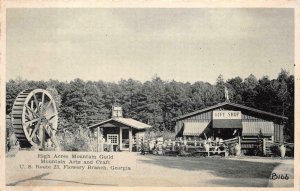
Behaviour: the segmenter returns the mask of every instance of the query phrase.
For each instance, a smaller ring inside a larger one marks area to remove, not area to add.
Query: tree
[[[217,78],[216,83],[217,95],[216,93],[217,99],[218,100],[221,102],[224,102],[225,100],[225,84],[224,80],[223,75],[220,74]]]
[[[55,87],[48,87],[47,86],[46,91],[48,91],[54,100],[55,102],[56,107],[59,113],[60,111],[61,101],[61,97],[58,93],[58,92]]]
[[[255,76],[251,74],[243,80],[239,76],[229,79],[225,82],[223,76],[219,75],[214,85],[204,82],[198,81],[192,84],[173,81],[164,81],[156,75],[151,81],[142,82],[131,79],[126,80],[122,79],[117,83],[98,81],[84,81],[80,79],[75,79],[70,82],[60,82],[56,80],[40,81],[29,81],[24,79],[18,78],[14,80],[9,80],[6,84],[6,114],[10,113],[14,101],[18,94],[25,89],[46,88],[50,92],[54,99],[58,108],[59,114],[59,131],[73,133],[77,135],[79,129],[83,128],[107,119],[111,116],[111,110],[113,105],[118,105],[123,107],[123,113],[124,117],[129,117],[150,124],[155,131],[174,131],[174,118],[187,113],[206,107],[211,106],[224,101],[224,87],[226,86],[229,92],[230,101],[288,117],[285,126],[284,133],[288,141],[293,141],[294,137],[294,76],[289,74],[286,70],[281,70],[276,79],[270,79],[266,75],[258,80]]]
[[[238,77],[234,77],[236,78],[229,79],[226,83],[229,90],[229,95],[230,97],[232,102],[240,104],[243,104],[242,95],[243,88],[242,85],[243,81],[242,78]]]
[[[64,106],[62,109],[63,114],[64,112],[64,117],[69,120],[73,123],[76,123],[83,126],[87,126],[87,112],[88,104],[85,98],[85,83],[83,80],[79,79],[75,79],[75,80],[70,82],[70,86],[65,93],[63,101]]]
[[[255,89],[258,84],[257,78],[252,74],[245,78],[243,83],[242,86],[243,90],[242,91],[242,99],[244,104],[249,106],[252,107],[256,107],[255,100],[257,93],[256,89]]]

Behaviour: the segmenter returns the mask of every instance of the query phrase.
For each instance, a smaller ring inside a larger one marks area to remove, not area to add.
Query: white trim
[[[108,141],[112,139],[109,139],[109,136],[115,136],[116,138],[117,143],[110,143],[113,145],[119,145],[119,135],[117,134],[107,134],[107,142],[110,142]]]
[[[122,130],[124,129],[128,129],[129,130],[129,128],[127,127],[120,127],[120,140],[119,138],[120,142],[120,145],[119,143],[120,147],[120,150],[126,151],[124,150],[129,150],[129,148],[123,148],[122,139],[122,134],[123,134]],[[129,131],[127,132],[129,133]]]

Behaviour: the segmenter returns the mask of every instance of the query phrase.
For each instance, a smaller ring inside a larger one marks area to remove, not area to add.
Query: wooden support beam
[[[99,126],[99,132],[100,146],[100,152],[103,152],[104,150],[104,141],[105,143],[103,133],[103,128],[102,130]]]
[[[100,127],[97,127],[97,152],[101,152],[100,149]]]
[[[266,153],[266,140],[267,139],[263,138],[263,154],[265,157]]]
[[[45,150],[45,144],[46,140],[45,133],[45,125],[44,123],[40,123],[39,125],[38,123],[36,129],[39,129],[37,130],[38,132],[38,137],[41,144],[40,143],[40,148],[43,150]]]
[[[132,127],[130,127],[129,130],[129,152],[132,152]]]
[[[119,146],[120,150],[123,150],[122,143],[122,127],[120,127],[119,132]]]

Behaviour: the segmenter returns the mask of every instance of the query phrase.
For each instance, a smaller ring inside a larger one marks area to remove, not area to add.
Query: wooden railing
[[[176,151],[180,154],[186,153],[187,154],[196,154],[203,153],[209,156],[211,154],[223,155],[225,156],[229,154],[228,148],[238,143],[240,144],[240,138],[236,137],[238,138],[234,138],[225,140],[212,140],[214,141],[208,140],[177,140],[169,142],[168,141],[164,142],[158,142],[156,146],[156,150],[160,150],[164,153],[172,153]],[[150,145],[150,150],[154,149],[153,148],[152,149]],[[209,144],[206,147],[205,144]]]
[[[284,143],[280,142],[275,142],[268,140],[264,140],[264,146],[263,144],[264,151],[264,155],[271,156],[275,155],[277,154],[273,152],[272,149],[273,146],[277,146],[278,147],[283,144],[287,147],[294,147],[294,143],[282,142]]]
[[[223,143],[227,145],[238,143],[240,143],[240,138],[238,137],[234,138],[220,141],[212,140],[214,141],[200,140],[177,140],[173,142],[178,143],[182,145],[196,146],[200,146],[204,144],[206,142],[213,145],[219,143]]]
[[[235,138],[224,140],[224,143],[228,145],[238,143],[240,143],[240,138],[238,137],[239,138]]]

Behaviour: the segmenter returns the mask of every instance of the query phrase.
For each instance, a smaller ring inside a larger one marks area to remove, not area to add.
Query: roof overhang
[[[257,113],[265,115],[276,118],[284,120],[287,120],[288,118],[284,116],[283,116],[268,112],[253,108],[238,104],[234,103],[227,102],[223,102],[216,105],[204,108],[203,109],[192,112],[178,117],[173,119],[173,121],[177,121],[186,118],[202,113],[216,109],[227,105],[230,106],[238,108],[249,111],[256,113]]]
[[[207,127],[209,123],[209,121],[204,121],[202,122],[185,122],[184,125],[183,135],[186,136],[198,136],[204,132],[204,131]]]
[[[131,127],[137,129],[147,129],[152,127],[149,125],[138,121],[130,118],[116,117],[118,118],[112,118],[101,122],[90,126],[87,128],[95,128],[101,126],[105,127],[104,125],[106,124],[113,123],[115,122],[124,126]],[[112,126],[108,126],[107,128],[111,127]]]

